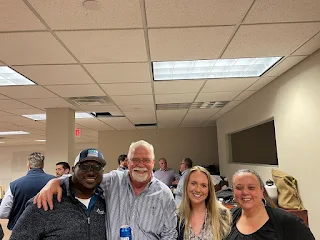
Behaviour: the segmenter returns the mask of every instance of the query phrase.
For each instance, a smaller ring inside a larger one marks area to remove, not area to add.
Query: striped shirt
[[[129,176],[128,171],[112,171],[109,173],[104,175],[101,185],[104,191],[108,216],[107,215],[106,223],[107,239],[121,239],[119,234],[121,225],[127,225],[131,226],[133,239],[141,240],[148,239],[152,240],[159,239],[173,240],[177,238],[176,224],[177,222],[175,203],[171,191],[167,186],[153,176],[152,179],[143,192],[137,196],[135,194],[132,187]]]

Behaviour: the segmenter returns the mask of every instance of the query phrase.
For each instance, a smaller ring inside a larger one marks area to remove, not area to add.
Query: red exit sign
[[[80,137],[81,135],[81,129],[75,129],[75,135],[76,137]]]

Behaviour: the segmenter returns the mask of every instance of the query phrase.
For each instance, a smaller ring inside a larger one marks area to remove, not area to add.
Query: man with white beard
[[[128,167],[129,171],[112,171],[108,174],[104,174],[101,186],[104,191],[106,206],[106,231],[107,239],[120,239],[120,227],[123,225],[129,225],[132,230],[132,239],[149,239],[154,240],[161,239],[172,240],[177,238],[176,223],[177,223],[176,208],[173,196],[169,188],[159,180],[153,177],[152,170],[154,167],[154,159],[155,159],[153,146],[145,141],[141,140],[131,144],[129,148],[128,157],[129,162]],[[59,181],[55,180],[49,182],[43,190],[36,197],[35,201],[40,208],[41,204],[46,211],[47,209],[47,201],[52,210],[52,193],[58,193],[57,199],[61,198],[61,189]]]

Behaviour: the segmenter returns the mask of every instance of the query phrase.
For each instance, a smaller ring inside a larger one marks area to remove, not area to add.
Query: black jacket
[[[276,234],[280,240],[316,240],[310,230],[303,221],[303,220],[295,215],[278,208],[273,208],[266,205],[266,210],[274,228]],[[233,217],[232,228],[236,227],[236,224],[241,215],[242,210],[239,206],[231,210],[232,216]]]
[[[28,205],[15,226],[11,234],[10,240],[45,240],[51,240],[106,240],[105,209],[105,201],[102,195],[102,189],[97,188],[96,192],[91,198],[89,209],[79,201],[75,197],[69,186],[68,178],[62,186],[63,192],[62,202],[61,200],[60,204],[54,196],[53,202],[54,206],[53,210],[45,211],[42,209],[38,209],[36,205],[33,204],[32,199],[28,201]]]

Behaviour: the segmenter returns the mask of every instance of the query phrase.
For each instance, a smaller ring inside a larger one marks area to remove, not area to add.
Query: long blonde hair
[[[212,226],[213,235],[215,240],[219,240],[223,239],[227,237],[230,231],[231,220],[231,216],[229,210],[227,209],[218,202],[216,198],[214,186],[211,179],[210,173],[204,168],[200,166],[193,166],[185,177],[182,198],[181,204],[178,207],[178,212],[180,220],[179,227],[181,230],[181,226],[184,222],[184,236],[189,238],[190,223],[190,219],[192,214],[192,208],[190,200],[187,193],[187,189],[190,176],[193,172],[197,171],[206,174],[208,181],[208,190],[209,190],[207,199],[205,201],[207,211],[210,222]]]

